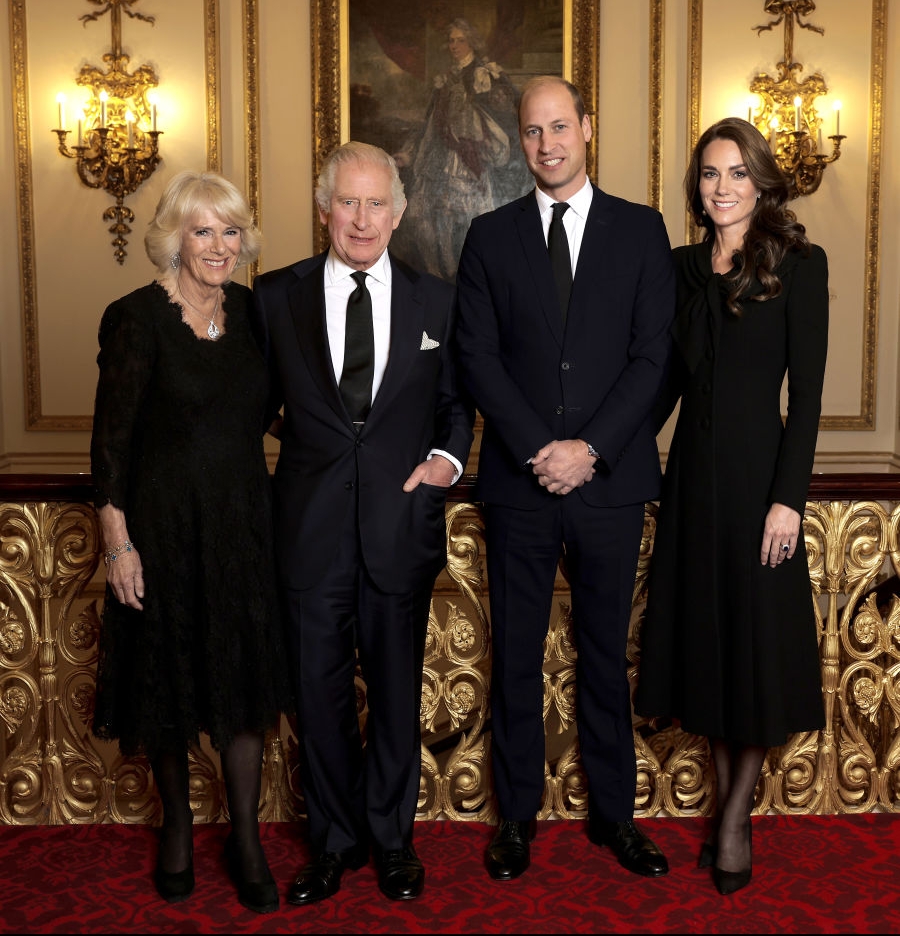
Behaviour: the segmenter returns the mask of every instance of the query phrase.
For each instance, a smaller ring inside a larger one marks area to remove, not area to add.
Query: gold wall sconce
[[[765,13],[777,14],[777,18],[765,25],[753,27],[760,34],[784,23],[784,59],[777,64],[778,77],[760,74],[751,81],[750,90],[762,99],[762,107],[748,109],[748,119],[767,137],[778,164],[788,177],[792,198],[812,194],[818,189],[826,166],[838,160],[841,153],[841,141],[846,137],[840,133],[840,101],[834,101],[834,132],[828,136],[833,148],[829,156],[822,153],[822,120],[814,105],[816,99],[829,93],[821,74],[813,74],[801,81],[802,64],[794,61],[793,50],[794,25],[824,35],[824,29],[802,21],[800,16],[807,16],[815,10],[814,0],[768,0],[764,4]]]
[[[112,244],[116,261],[122,265],[127,254],[125,249],[135,213],[123,203],[155,170],[160,163],[159,138],[163,133],[157,129],[157,106],[151,90],[158,86],[158,79],[151,65],[144,64],[131,74],[128,70],[129,56],[123,54],[121,37],[122,11],[131,18],[154,24],[155,18],[129,9],[140,0],[103,0],[105,7],[98,12],[85,14],[78,18],[86,25],[109,12],[111,17],[111,50],[102,57],[108,70],[85,64],[76,79],[78,85],[89,89],[90,96],[82,111],[78,112],[76,142],[71,148],[66,141],[70,132],[66,127],[65,96],[57,95],[59,127],[54,130],[59,140],[59,152],[65,157],[75,159],[78,177],[88,188],[103,189],[115,198],[115,204],[103,211],[102,220],[114,222],[109,230],[114,236]]]

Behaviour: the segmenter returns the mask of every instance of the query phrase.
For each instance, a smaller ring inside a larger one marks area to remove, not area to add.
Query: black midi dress
[[[290,702],[274,575],[270,480],[262,442],[269,377],[252,335],[249,318],[250,290],[236,283],[224,286],[225,331],[217,341],[198,339],[162,286],[154,282],[109,305],[99,328],[100,353],[91,453],[97,507],[110,503],[124,511],[129,535],[140,555],[145,583],[142,612],[119,603],[108,588],[103,609],[94,732],[104,739],[118,739],[122,752],[154,754],[197,742],[199,730],[207,732],[215,748],[223,749],[238,733],[268,729]]]
[[[814,245],[808,255],[790,251],[777,270],[783,285],[781,295],[763,302],[742,301],[740,317],[726,309],[723,278],[712,271],[710,243],[676,248],[678,311],[673,332],[672,401],[680,395],[681,405],[666,467],[648,583],[648,601],[640,635],[640,668],[634,708],[640,715],[675,717],[688,732],[747,745],[779,746],[790,733],[817,729],[825,723],[816,624],[803,534],[792,558],[773,568],[759,561],[765,517],[774,502],[804,513],[816,442],[827,347],[828,313],[827,259],[823,250]],[[785,372],[788,376],[787,420],[781,418],[781,394]]]

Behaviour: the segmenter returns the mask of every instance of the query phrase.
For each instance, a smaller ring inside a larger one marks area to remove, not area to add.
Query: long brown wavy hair
[[[788,207],[789,189],[787,180],[777,163],[764,136],[749,121],[730,116],[712,125],[701,135],[694,148],[684,179],[684,188],[688,209],[695,223],[705,230],[704,242],[712,242],[715,236],[715,225],[703,208],[699,190],[704,150],[713,140],[722,139],[733,141],[738,147],[751,180],[760,194],[749,222],[742,249],[733,253],[734,270],[726,276],[730,286],[726,306],[736,315],[742,314],[738,300],[750,287],[755,278],[762,285],[763,291],[748,298],[759,303],[780,295],[782,284],[775,271],[787,252],[795,248],[807,254],[810,246],[804,227]]]

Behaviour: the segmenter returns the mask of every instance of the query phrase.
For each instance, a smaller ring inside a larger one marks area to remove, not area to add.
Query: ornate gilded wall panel
[[[95,514],[87,502],[0,502],[0,823],[160,822],[159,802],[147,760],[122,757],[115,746],[90,735],[103,579]],[[818,625],[826,722],[824,731],[793,735],[784,746],[770,751],[757,790],[757,812],[822,814],[900,809],[900,501],[810,501],[804,531]],[[428,628],[421,709],[423,749],[418,818],[493,821],[496,815],[490,776],[490,626],[481,513],[470,503],[448,505],[447,566],[435,585]],[[540,817],[582,818],[586,811],[586,785],[575,732],[575,651],[565,569],[561,567],[545,646],[544,705],[547,745],[545,792]],[[643,815],[700,815],[712,813],[715,794],[706,741],[677,728],[634,719],[638,777],[634,810]],[[294,726],[285,718],[267,734],[260,815],[266,821],[292,820],[304,815]],[[191,800],[197,821],[214,822],[228,817],[218,755],[205,744],[191,754]],[[640,661],[640,630],[655,528],[656,505],[649,505],[634,592],[632,626],[627,653],[630,681],[637,682]],[[366,720],[365,683],[357,674],[357,700],[363,734]]]

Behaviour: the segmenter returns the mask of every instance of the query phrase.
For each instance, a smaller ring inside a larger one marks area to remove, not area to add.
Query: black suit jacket
[[[257,333],[273,379],[272,413],[283,407],[284,420],[274,481],[276,542],[280,576],[287,587],[304,589],[316,583],[335,556],[343,519],[358,496],[360,540],[367,570],[379,588],[391,594],[429,588],[446,561],[445,489],[421,484],[411,493],[402,492],[403,482],[433,447],[449,452],[465,465],[472,440],[473,412],[459,397],[453,359],[454,288],[434,277],[418,273],[391,256],[392,280],[390,349],[386,371],[366,422],[358,436],[342,401],[329,350],[324,302],[324,268],[327,252],[291,266],[259,275],[254,282]],[[422,349],[424,335],[438,346]]]
[[[459,309],[458,342],[462,377],[485,421],[479,459],[478,497],[486,502],[527,509],[541,507],[551,495],[538,485],[526,461],[552,439],[582,438],[593,445],[603,458],[593,479],[573,493],[592,506],[620,506],[657,498],[661,476],[652,409],[666,374],[675,301],[674,274],[669,240],[661,215],[653,209],[613,197],[594,187],[572,286],[566,326],[564,331],[535,192],[472,221],[460,261],[457,283]]]

